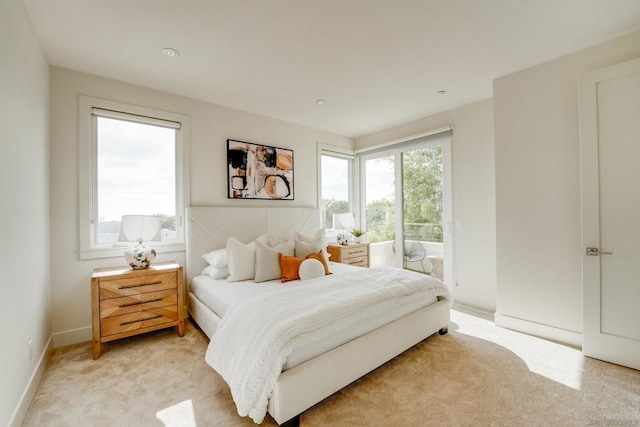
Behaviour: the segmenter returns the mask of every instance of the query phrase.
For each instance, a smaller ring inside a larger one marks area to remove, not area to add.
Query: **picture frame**
[[[233,199],[286,200],[294,200],[294,156],[293,150],[231,139],[227,139],[227,178],[228,198]]]

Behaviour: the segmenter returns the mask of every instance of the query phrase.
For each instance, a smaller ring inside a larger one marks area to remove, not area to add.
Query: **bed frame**
[[[277,381],[267,410],[279,425],[297,425],[302,412],[423,340],[437,332],[446,334],[450,316],[450,301],[441,300],[433,304],[418,310],[321,355],[281,373]],[[241,208],[219,207],[189,207],[187,211],[187,267],[188,311],[192,318],[210,339],[221,319],[200,301],[190,290],[191,279],[206,267],[202,254],[225,246],[227,238],[232,236],[244,242],[252,241],[264,233],[283,239],[293,237],[296,230],[311,235],[319,229],[320,216],[316,208]]]

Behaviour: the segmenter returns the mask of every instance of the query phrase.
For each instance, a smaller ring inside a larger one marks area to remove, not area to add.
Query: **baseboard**
[[[53,342],[52,337],[50,337],[31,376],[14,412],[8,424],[11,427],[18,427],[22,425],[30,407],[45,370],[51,352],[53,348]]]
[[[499,313],[495,313],[495,324],[498,326],[546,339],[579,348],[582,348],[582,334],[577,332],[567,330],[526,320],[506,315]]]
[[[495,313],[486,311],[476,308],[453,302],[451,309],[480,318],[494,322]]]
[[[79,343],[88,341],[92,341],[92,327],[89,326],[61,332],[53,334],[53,348],[57,348],[65,346]]]

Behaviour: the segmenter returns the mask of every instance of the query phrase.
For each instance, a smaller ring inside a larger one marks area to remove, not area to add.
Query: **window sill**
[[[93,259],[122,257],[127,247],[121,246],[123,247],[95,248],[96,249],[81,250],[79,253],[81,260]],[[185,243],[174,243],[176,244],[154,245],[148,245],[155,249],[156,253],[184,252],[186,249]]]

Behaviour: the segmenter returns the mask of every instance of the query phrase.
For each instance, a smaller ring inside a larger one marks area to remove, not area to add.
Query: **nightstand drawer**
[[[173,305],[160,308],[156,308],[128,314],[101,319],[101,336],[106,337],[112,335],[129,332],[170,322],[174,322],[178,319],[177,306]]]
[[[100,312],[100,317],[104,318],[138,312],[161,307],[177,304],[177,295],[174,289],[170,289],[156,292],[151,292],[129,296],[107,299],[101,301]]]
[[[135,295],[143,293],[152,292],[176,288],[176,277],[175,273],[164,273],[162,274],[151,275],[111,280],[104,280],[100,281],[100,300],[104,299]]]
[[[331,244],[327,246],[327,250],[331,256],[330,261],[362,267],[369,267],[369,243],[354,243],[356,244],[340,245]]]
[[[364,257],[360,256],[355,258],[343,259],[342,263],[345,264],[356,266],[367,267],[368,265],[368,261],[366,257]]]
[[[368,248],[365,244],[352,247],[346,246],[342,249],[342,259],[345,260],[352,258],[365,258],[368,254]]]

